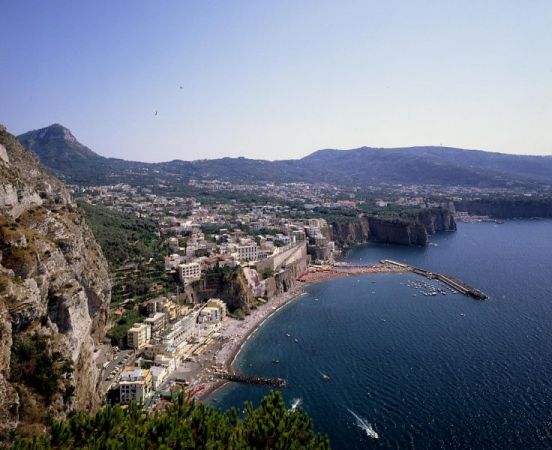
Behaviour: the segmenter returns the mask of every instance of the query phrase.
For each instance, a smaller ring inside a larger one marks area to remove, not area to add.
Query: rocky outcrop
[[[453,214],[446,208],[432,208],[426,210],[422,210],[408,217],[389,218],[372,216],[356,218],[350,220],[331,223],[327,237],[343,247],[371,241],[393,244],[410,245],[426,245],[428,241],[428,236],[441,231],[453,231],[457,229]]]
[[[428,233],[423,224],[417,223],[412,223],[400,220],[385,220],[377,218],[370,218],[370,241],[392,244],[409,245],[426,245],[428,241]]]
[[[327,238],[336,242],[341,246],[348,245],[352,245],[360,243],[364,243],[368,241],[370,236],[370,226],[367,218],[359,218],[358,220],[354,220],[343,222],[335,222],[331,224]]]
[[[240,308],[243,312],[248,313],[253,305],[255,305],[256,299],[241,266],[234,268],[220,268],[207,272],[202,279],[194,283],[190,286],[188,294],[193,303],[199,303],[205,301],[210,298],[219,298],[226,303],[230,311]]]
[[[96,388],[99,372],[94,360],[95,351],[106,330],[111,286],[106,262],[91,232],[61,182],[45,172],[31,153],[23,149],[13,136],[1,126],[0,131],[0,433],[13,429],[20,423],[28,424],[42,421],[49,415],[61,417],[72,411],[95,408],[100,402]]]
[[[297,278],[306,270],[308,262],[306,243],[294,244],[283,250],[277,255],[258,262],[256,267],[217,268],[206,273],[202,279],[187,288],[187,295],[192,303],[202,302],[213,297],[220,298],[227,304],[230,311],[240,309],[247,315],[256,304],[258,298],[270,299],[294,288],[298,282]],[[263,275],[269,273],[269,276]]]

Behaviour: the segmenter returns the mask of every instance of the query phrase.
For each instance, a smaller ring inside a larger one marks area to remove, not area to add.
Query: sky
[[[552,154],[552,1],[454,1],[244,0],[202,1],[78,0],[0,0],[2,31],[0,42],[0,120],[13,135],[59,123],[69,128],[78,140],[101,155],[141,161],[189,160],[233,156],[269,159],[299,158],[322,148],[391,147],[422,145],[441,145],[525,154]]]

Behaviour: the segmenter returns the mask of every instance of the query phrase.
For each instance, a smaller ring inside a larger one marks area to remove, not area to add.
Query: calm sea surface
[[[311,286],[307,294],[275,314],[248,342],[238,357],[237,369],[244,374],[285,377],[289,386],[282,391],[287,403],[301,398],[301,405],[314,419],[316,429],[328,434],[335,449],[396,448],[468,448],[485,449],[526,448],[552,448],[552,221],[514,221],[503,224],[459,224],[458,232],[435,235],[430,246],[423,248],[371,244],[354,248],[347,260],[366,263],[386,258],[401,260],[425,268],[456,276],[490,295],[492,300],[481,302],[447,291],[447,295],[423,296],[428,287],[415,288],[411,282],[426,280],[410,274],[387,274],[337,279]],[[213,394],[219,407],[241,406],[247,399],[257,404],[267,390],[261,387],[232,384]],[[361,426],[360,418],[370,425],[379,438],[370,437]]]

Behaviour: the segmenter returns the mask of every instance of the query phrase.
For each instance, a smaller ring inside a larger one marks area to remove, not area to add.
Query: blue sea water
[[[425,280],[410,274],[381,274],[337,279],[310,286],[307,294],[276,313],[245,345],[236,362],[237,370],[245,374],[285,377],[289,382],[283,393],[288,405],[297,397],[315,422],[315,428],[330,437],[334,449],[395,448],[456,448],[461,449],[552,448],[552,221],[512,221],[499,225],[489,223],[459,224],[457,232],[435,235],[427,248],[370,244],[357,247],[347,255],[347,260],[367,263],[385,258],[397,259],[424,268],[452,275],[486,292],[492,299],[482,302],[456,294],[425,296],[408,284],[409,280]],[[241,406],[246,399],[256,404],[268,389],[247,385],[231,384],[214,394],[219,407]],[[353,413],[366,420],[380,437],[376,440],[360,427]]]

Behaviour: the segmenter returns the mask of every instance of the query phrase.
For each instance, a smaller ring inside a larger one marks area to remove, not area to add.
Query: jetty
[[[429,279],[434,279],[440,281],[455,290],[463,294],[479,300],[483,300],[488,299],[488,296],[476,288],[470,286],[465,283],[450,276],[435,272],[430,271],[389,259],[386,259],[379,261],[383,264],[387,264],[395,266],[407,271],[423,276]]]
[[[228,373],[230,372],[220,372],[216,374],[219,378],[229,381],[237,382],[255,385],[263,385],[271,387],[279,388],[287,386],[287,380],[280,378],[271,378],[255,376],[250,376]]]

